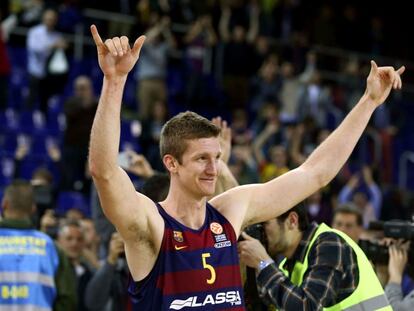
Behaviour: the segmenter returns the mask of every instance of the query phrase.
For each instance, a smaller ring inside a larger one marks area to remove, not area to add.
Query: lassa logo
[[[174,300],[170,305],[169,309],[176,310],[180,310],[185,307],[194,308],[203,307],[207,305],[214,305],[228,303],[232,306],[238,305],[242,305],[241,297],[239,291],[229,291],[227,292],[220,292],[215,295],[208,295],[201,299],[197,296],[193,296],[183,300],[179,299]]]

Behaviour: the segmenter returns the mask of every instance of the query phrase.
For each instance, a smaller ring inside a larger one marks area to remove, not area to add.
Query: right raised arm
[[[116,227],[125,241],[143,238],[143,234],[152,236],[154,228],[160,225],[162,219],[157,212],[154,203],[148,198],[136,192],[132,183],[125,171],[118,166],[117,161],[120,137],[120,115],[122,96],[128,73],[135,65],[145,38],[144,35],[138,38],[131,49],[127,37],[123,36],[120,38],[116,37],[103,42],[94,24],[90,29],[97,48],[99,64],[104,74],[102,91],[92,128],[89,153],[89,168],[98,191],[103,211],[108,218]]]

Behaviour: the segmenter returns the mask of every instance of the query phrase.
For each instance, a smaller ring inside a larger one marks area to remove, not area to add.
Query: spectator
[[[367,228],[370,221],[378,220],[381,213],[381,209],[382,195],[381,191],[379,187],[375,182],[373,178],[371,169],[366,165],[362,170],[362,182],[360,177],[361,177],[359,173],[354,174],[349,180],[347,184],[343,187],[339,194],[338,199],[340,204],[344,204],[352,201],[361,211],[363,215],[363,219],[364,227]],[[364,184],[369,192],[370,196],[368,197],[366,193],[362,191],[357,189],[360,182]]]
[[[132,308],[128,305],[132,305],[127,293],[127,287],[129,279],[129,272],[125,257],[124,243],[119,233],[115,232],[112,235],[109,245],[109,253],[101,268],[99,268],[91,279],[86,288],[85,299],[85,303],[89,310],[105,311],[128,310]]]
[[[87,285],[93,274],[91,269],[82,257],[85,245],[85,235],[79,222],[74,220],[69,220],[62,223],[59,228],[57,241],[68,257],[71,263],[73,271],[76,275],[76,284],[78,299],[77,311],[87,311],[88,309],[85,305],[85,293]]]
[[[47,112],[48,99],[57,91],[54,87],[55,83],[54,81],[47,79],[48,72],[47,65],[48,59],[52,54],[55,49],[64,49],[67,47],[67,43],[59,33],[55,31],[55,26],[57,22],[58,18],[57,12],[51,9],[47,9],[43,14],[42,23],[31,28],[28,33],[27,38],[28,63],[29,83],[29,94],[26,103],[26,108],[32,109],[37,99],[40,103],[40,109],[43,113]]]
[[[83,254],[84,259],[88,262],[90,267],[97,270],[100,266],[98,254],[99,254],[99,250],[100,238],[97,233],[93,220],[89,218],[85,218],[80,220],[80,224],[83,230],[85,239],[85,243],[84,247]]]
[[[96,110],[98,101],[94,94],[93,89],[92,82],[89,77],[83,76],[78,76],[74,81],[74,95],[65,101],[64,110],[67,126],[64,135],[64,140],[62,152],[62,163],[63,167],[61,188],[68,190],[77,190],[86,189],[88,185],[88,179],[85,174],[86,170],[87,155],[89,142],[89,136]],[[78,185],[74,184],[78,181]]]
[[[138,85],[137,89],[138,109],[140,120],[146,120],[151,117],[151,109],[156,102],[166,103],[168,98],[166,80],[167,76],[168,54],[175,46],[175,40],[170,30],[170,19],[165,16],[155,23],[146,33],[146,45],[142,48],[140,56],[141,61],[137,67],[137,79]]]
[[[228,104],[234,109],[235,107],[245,109],[248,101],[248,89],[249,77],[252,73],[253,65],[251,61],[253,56],[253,49],[252,45],[256,38],[258,32],[259,20],[259,8],[257,4],[249,7],[249,27],[246,31],[245,27],[241,22],[231,27],[230,23],[232,18],[232,11],[229,6],[223,9],[220,20],[219,27],[221,39],[224,44],[223,69],[223,86],[228,98]]]
[[[75,279],[66,256],[54,244],[50,237],[43,233],[34,229],[30,219],[35,210],[34,195],[30,183],[20,180],[16,180],[7,187],[1,205],[4,219],[0,220],[0,247],[1,257],[0,272],[1,276],[0,281],[2,292],[0,299],[0,309],[31,310],[35,309],[65,311],[73,311],[76,307]]]
[[[361,236],[363,229],[363,223],[362,214],[360,210],[354,205],[350,203],[348,203],[335,208],[332,223],[332,228],[343,232],[352,238],[357,244]]]
[[[274,54],[270,54],[263,63],[261,67],[257,73],[252,80],[252,88],[251,97],[252,97],[250,110],[256,113],[260,110],[268,98],[277,98],[281,88],[282,80],[279,71],[279,61],[278,56]]]
[[[198,18],[190,27],[184,38],[184,42],[186,45],[186,56],[187,68],[188,68],[186,96],[187,105],[193,109],[197,110],[204,106],[208,97],[207,85],[205,79],[206,73],[208,73],[211,68],[206,68],[206,59],[211,53],[210,49],[217,43],[217,36],[212,24],[211,15],[203,15]]]
[[[149,113],[148,118],[142,122],[142,133],[139,139],[143,152],[147,159],[150,163],[153,168],[159,171],[164,170],[164,167],[159,157],[159,142],[161,134],[161,129],[163,125],[170,117],[166,103],[162,101],[158,100],[151,104],[148,109],[151,110],[147,113]]]

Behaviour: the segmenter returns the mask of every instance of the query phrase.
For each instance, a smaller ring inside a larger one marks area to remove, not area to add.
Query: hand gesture
[[[223,162],[228,163],[231,153],[231,144],[232,138],[231,129],[228,125],[226,121],[221,119],[221,117],[216,117],[212,119],[212,121],[215,125],[221,128],[221,132],[219,137],[220,139],[220,143],[222,154],[221,158]]]
[[[97,48],[99,66],[106,77],[125,77],[131,70],[133,68],[139,57],[140,51],[145,40],[145,36],[140,36],[135,42],[131,50],[128,37],[124,36],[105,40],[105,44],[102,40],[95,25],[91,25],[91,32]]]
[[[107,259],[110,264],[115,265],[120,255],[125,251],[124,246],[124,242],[118,232],[114,232],[111,237],[111,239],[109,245],[109,252],[108,257]]]
[[[128,154],[130,158],[130,165],[128,169],[126,169],[130,172],[131,172],[140,177],[147,178],[148,178],[154,175],[154,171],[147,159],[142,154],[138,154],[132,151],[128,151]]]
[[[367,79],[367,85],[365,93],[371,99],[379,106],[381,104],[386,100],[392,89],[401,89],[402,85],[401,76],[404,71],[405,71],[405,67],[403,66],[396,70],[392,67],[378,67],[374,61],[371,61],[371,70]]]

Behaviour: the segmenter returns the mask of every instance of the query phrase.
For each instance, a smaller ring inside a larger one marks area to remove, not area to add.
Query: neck
[[[284,255],[289,259],[293,256],[302,238],[303,234],[301,231],[298,231],[293,234],[292,241],[286,251]]]
[[[15,220],[23,220],[30,219],[30,215],[29,215],[25,213],[21,213],[8,211],[4,211],[4,219]]]
[[[197,197],[189,194],[182,191],[175,191],[170,188],[169,194],[166,199],[162,202],[160,202],[162,206],[168,213],[171,216],[181,223],[190,228],[195,229],[199,229],[203,224],[205,219],[206,205],[206,197]]]

